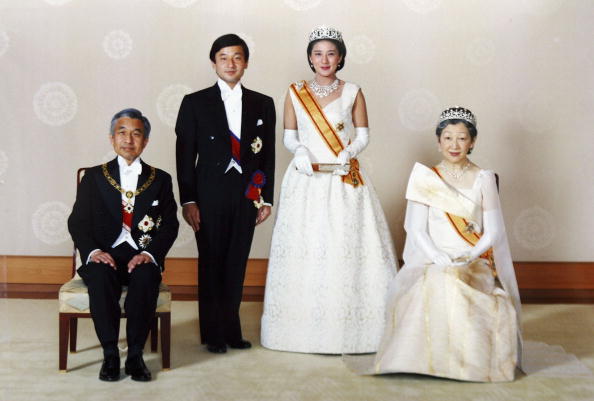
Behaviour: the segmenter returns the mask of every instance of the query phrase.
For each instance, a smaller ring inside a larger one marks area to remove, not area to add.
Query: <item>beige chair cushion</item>
[[[89,308],[89,300],[87,288],[83,281],[78,274],[62,286],[59,291],[59,312],[72,313],[90,313]],[[156,312],[171,312],[171,293],[167,285],[161,282],[160,286]],[[119,303],[122,310],[127,292],[127,287],[124,286]]]

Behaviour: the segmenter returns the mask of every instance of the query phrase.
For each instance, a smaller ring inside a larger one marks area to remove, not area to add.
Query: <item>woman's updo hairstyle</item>
[[[449,125],[454,125],[459,123],[463,123],[466,126],[473,142],[478,133],[476,126],[476,118],[472,112],[464,107],[454,106],[443,111],[440,116],[438,124],[436,128],[436,135],[439,139],[443,130]],[[469,149],[468,154],[470,154],[472,149]]]
[[[312,30],[309,36],[309,41],[307,49],[307,61],[312,71],[315,73],[315,68],[309,59],[314,46],[318,42],[324,40],[332,42],[336,47],[338,52],[341,57],[341,60],[337,67],[337,71],[339,71],[344,67],[347,51],[342,36],[341,32],[333,28],[322,26]]]

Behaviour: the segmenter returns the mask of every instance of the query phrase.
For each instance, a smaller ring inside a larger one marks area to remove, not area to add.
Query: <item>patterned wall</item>
[[[416,160],[431,165],[439,160],[432,131],[441,108],[456,104],[467,106],[478,116],[479,138],[472,159],[481,166],[497,171],[501,178],[501,194],[512,250],[515,260],[594,260],[593,236],[594,118],[594,3],[586,0],[390,0],[226,0],[3,0],[0,5],[0,218],[1,229],[0,254],[27,255],[68,255],[71,244],[65,223],[74,199],[74,172],[77,167],[97,164],[115,157],[108,140],[108,123],[114,112],[126,107],[138,107],[151,119],[154,129],[143,159],[175,174],[173,123],[183,94],[214,84],[215,78],[207,54],[213,39],[227,32],[238,32],[249,44],[252,55],[244,80],[246,86],[271,95],[280,110],[288,83],[312,77],[305,60],[306,38],[312,27],[325,24],[342,29],[348,49],[346,67],[338,76],[361,85],[367,98],[371,125],[371,143],[360,159],[372,177],[386,213],[400,254],[403,241],[404,192],[409,171]],[[272,218],[258,229],[251,257],[267,257],[273,223]],[[184,224],[171,255],[194,256],[196,252],[191,231]],[[278,177],[279,181],[291,157],[278,140]]]

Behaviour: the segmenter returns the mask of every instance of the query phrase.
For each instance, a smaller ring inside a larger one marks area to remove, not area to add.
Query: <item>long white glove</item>
[[[305,146],[301,145],[296,149],[294,159],[294,164],[298,172],[310,176],[313,174],[313,170],[311,160],[309,156],[309,152]]]
[[[311,176],[313,172],[308,150],[305,146],[300,143],[298,139],[298,134],[297,130],[284,129],[283,142],[285,146],[290,152],[295,154],[294,159],[294,164],[298,172]]]
[[[284,132],[283,138],[283,142],[285,146],[291,153],[295,153],[297,149],[301,144],[298,139],[298,131],[296,130],[285,129]]]
[[[367,146],[369,142],[369,127],[356,127],[355,129],[356,135],[355,139],[352,143],[347,146],[345,150],[347,151],[350,156],[347,162],[350,158],[354,158],[364,150]]]
[[[354,141],[338,154],[337,159],[337,163],[344,166],[353,158],[357,156],[361,151],[365,149],[369,142],[369,127],[355,127],[356,137]],[[334,170],[333,175],[347,175],[349,171],[344,168],[339,168]]]
[[[343,176],[348,174],[349,170],[346,166],[346,164],[350,162],[351,157],[350,153],[348,150],[344,149],[338,154],[337,159],[337,163],[341,165],[341,167],[337,168],[334,169],[332,174],[335,175]]]
[[[427,229],[428,213],[429,209],[426,205],[413,201],[409,201],[407,212],[407,235],[411,236],[414,243],[435,265],[450,265],[452,262],[448,254],[442,251],[437,248],[428,234]]]
[[[456,255],[456,259],[466,260],[469,262],[478,258],[485,252],[494,245],[495,242],[504,231],[503,225],[499,218],[500,212],[496,209],[483,212],[483,233],[479,241],[469,250]]]

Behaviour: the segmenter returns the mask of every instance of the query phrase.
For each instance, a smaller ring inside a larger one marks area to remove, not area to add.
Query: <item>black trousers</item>
[[[214,345],[236,342],[242,339],[239,311],[241,300],[247,259],[249,254],[253,236],[257,211],[252,200],[245,198],[245,184],[241,176],[235,169],[231,169],[213,188],[208,188],[209,197],[200,197],[199,204],[201,221],[199,230],[196,234],[199,256],[198,272],[199,290],[199,315],[201,342]]]
[[[127,270],[127,264],[134,255],[138,253],[125,242],[117,247],[108,251],[116,262],[117,270],[106,264],[91,262],[79,268],[78,272],[88,288],[90,304],[90,310],[96,332],[103,349],[105,356],[118,354],[118,342],[121,311],[119,303],[123,286],[128,286],[124,307],[127,318],[126,332],[128,347],[128,357],[141,355],[149,333],[151,322],[154,317],[161,279],[160,268],[153,263],[140,264],[129,274]]]

